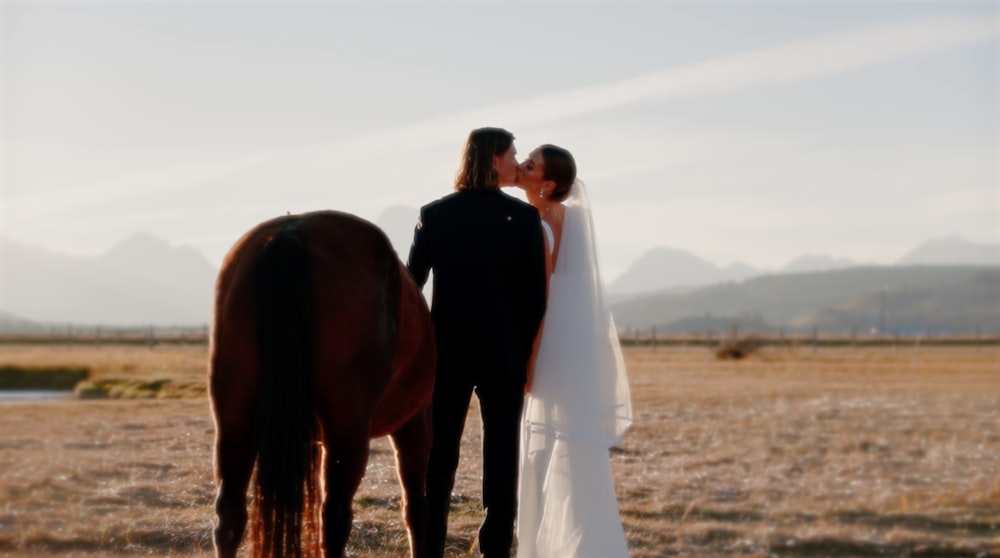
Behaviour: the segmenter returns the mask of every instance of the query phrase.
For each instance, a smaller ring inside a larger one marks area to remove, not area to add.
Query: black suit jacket
[[[533,343],[546,307],[546,284],[543,234],[537,209],[497,190],[457,192],[424,206],[415,230],[407,267],[422,289],[433,269],[432,315],[436,328],[440,377],[460,374],[478,384],[492,374],[502,374],[516,381],[524,381]]]

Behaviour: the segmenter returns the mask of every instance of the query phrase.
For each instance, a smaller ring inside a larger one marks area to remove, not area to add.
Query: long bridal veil
[[[521,449],[522,464],[518,524],[518,557],[627,557],[627,549],[619,515],[608,450],[619,441],[633,419],[627,376],[615,326],[607,305],[597,259],[592,215],[585,185],[577,180],[568,199],[557,262],[550,281],[549,300],[532,387],[525,404]]]
[[[617,444],[632,421],[632,410],[627,377],[616,328],[606,301],[598,263],[592,215],[585,184],[578,180],[573,186],[567,203],[560,249],[550,285],[548,308],[536,367],[538,371],[531,389],[531,399],[541,400],[541,404],[533,405],[525,418],[535,427],[553,431],[559,435],[603,439],[609,447]]]

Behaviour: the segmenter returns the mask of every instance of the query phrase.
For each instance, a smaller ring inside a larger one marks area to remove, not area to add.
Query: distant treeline
[[[712,330],[679,333],[675,331],[660,333],[655,329],[636,330],[628,328],[618,333],[622,346],[713,346],[735,339],[751,340],[759,345],[776,346],[884,346],[907,345],[1000,345],[1000,332],[981,332],[957,335],[946,332],[888,332],[884,334],[857,331],[847,332],[840,331],[824,332],[817,328],[807,332],[742,331],[736,327],[720,331]],[[164,327],[160,326],[130,327],[62,325],[22,332],[0,332],[0,344],[118,344],[135,345],[180,344],[195,345],[208,343],[209,325]]]
[[[0,343],[80,344],[119,344],[142,345],[171,344],[207,344],[209,325],[185,326],[133,326],[51,325],[47,327],[37,327],[27,331],[0,331]]]
[[[726,334],[701,333],[657,335],[648,333],[644,335],[621,335],[620,340],[623,346],[645,346],[649,347],[664,346],[697,346],[714,347],[737,339],[749,342],[757,346],[794,347],[810,346],[815,347],[895,347],[928,345],[943,346],[988,346],[1000,345],[1000,335],[994,334],[972,335],[879,335],[819,334],[773,335],[769,334],[759,335],[750,334],[736,337]]]

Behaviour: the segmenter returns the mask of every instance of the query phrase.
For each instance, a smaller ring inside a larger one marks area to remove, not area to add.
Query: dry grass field
[[[1000,557],[1000,347],[819,348],[767,349],[743,361],[720,361],[704,348],[627,349],[636,422],[612,457],[622,513],[633,557],[690,556],[939,556]],[[93,377],[167,381],[187,385],[184,399],[109,399],[0,404],[0,556],[209,556],[212,506],[211,449],[213,431],[207,399],[189,386],[204,383],[205,347],[34,346],[0,345],[0,365],[90,366]],[[375,440],[368,472],[357,498],[350,555],[367,557],[406,556],[397,487],[388,441]],[[468,556],[479,517],[479,422],[474,407],[468,425],[454,501],[449,556]]]

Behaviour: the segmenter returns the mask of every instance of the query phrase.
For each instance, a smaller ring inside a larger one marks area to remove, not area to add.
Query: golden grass
[[[80,367],[90,369],[92,379],[113,378],[138,378],[144,380],[162,379],[167,380],[204,380],[207,362],[207,348],[203,345],[157,345],[153,346],[102,344],[40,344],[0,344],[0,365],[8,365],[28,367]]]
[[[637,421],[622,447],[615,451],[615,472],[634,557],[676,554],[751,556],[910,555],[971,556],[996,554],[1000,531],[1000,460],[1000,355],[995,347],[974,349],[806,349],[764,352],[757,358],[740,361],[715,361],[702,350],[673,350],[629,355]]]
[[[765,349],[749,359],[720,361],[706,348],[627,349],[636,420],[622,445],[611,452],[618,493],[632,556],[1000,556],[1000,348],[992,347],[921,347]],[[208,556],[211,552],[212,501],[211,450],[213,430],[206,398],[180,400],[101,400],[0,405],[0,555],[103,556],[107,555]],[[49,347],[0,345],[0,365],[88,366],[96,377],[149,381],[204,382],[205,347]],[[367,475],[357,496],[351,556],[406,556],[391,448],[386,439],[375,440]],[[479,521],[479,422],[475,405],[468,422],[454,498],[448,556],[467,556]]]
[[[0,365],[35,370],[50,368],[82,368],[88,371],[87,379],[76,385],[77,394],[90,398],[189,398],[206,396],[206,349],[204,345],[164,345],[146,346],[134,344],[123,345],[111,344],[0,344]]]

